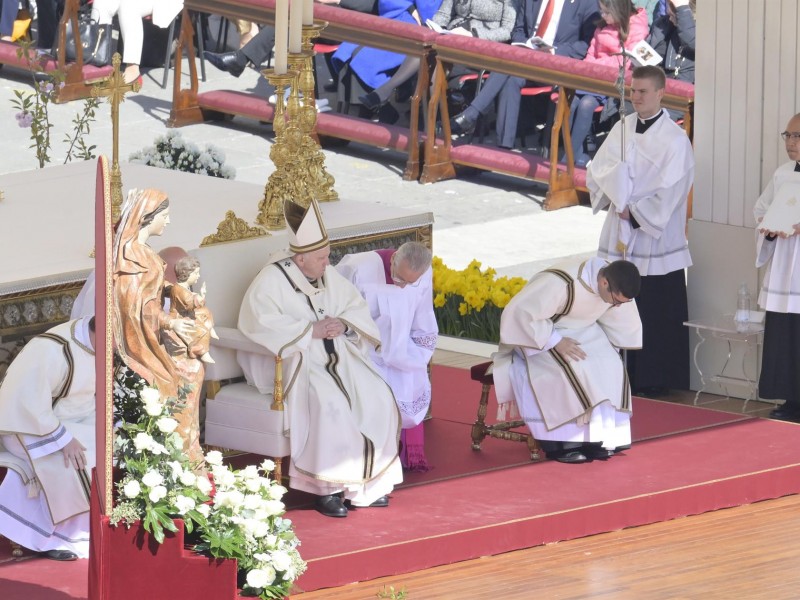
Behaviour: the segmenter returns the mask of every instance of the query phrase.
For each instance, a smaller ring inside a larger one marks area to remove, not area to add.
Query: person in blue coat
[[[372,110],[377,110],[387,102],[392,90],[418,72],[419,58],[379,49],[361,46],[350,42],[343,42],[332,57],[333,67],[339,71],[347,64],[365,86],[376,91],[366,96],[360,97],[362,104]],[[442,0],[378,0],[378,14],[382,17],[407,23],[421,25],[434,16]],[[384,87],[383,95],[379,96],[376,92],[391,80],[392,84]]]

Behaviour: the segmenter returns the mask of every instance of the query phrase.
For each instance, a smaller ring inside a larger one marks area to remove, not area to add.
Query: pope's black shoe
[[[339,518],[347,516],[348,510],[344,505],[342,498],[337,495],[330,495],[326,496],[319,496],[315,502],[315,509],[322,514],[326,516]]]
[[[455,135],[466,135],[473,132],[476,126],[476,122],[468,118],[464,111],[451,118],[450,123],[451,133]]]
[[[588,459],[597,460],[606,460],[614,455],[614,451],[597,444],[585,444],[580,450],[581,453],[585,455]]]
[[[372,503],[366,506],[359,506],[353,505],[349,499],[344,500],[344,505],[349,509],[353,509],[373,507],[389,507],[389,497],[390,496],[386,495],[379,498]]]
[[[244,70],[247,60],[243,65],[237,53],[238,52],[215,53],[208,51],[204,51],[203,55],[205,59],[218,69],[229,73],[235,77],[239,77]]]
[[[48,550],[50,551],[41,552],[40,555],[45,558],[58,561],[73,561],[77,560],[78,556],[74,552],[67,550]]]

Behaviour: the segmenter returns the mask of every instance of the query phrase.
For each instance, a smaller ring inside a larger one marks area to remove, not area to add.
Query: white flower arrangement
[[[285,506],[281,500],[287,489],[267,477],[276,467],[271,459],[236,471],[223,464],[223,455],[218,451],[210,451],[204,456],[211,476],[192,468],[183,450],[183,440],[176,430],[177,422],[171,414],[178,402],[161,398],[157,389],[145,386],[143,381],[127,368],[120,368],[115,378],[114,395],[115,416],[118,424],[114,442],[115,464],[124,471],[116,486],[118,492],[111,518],[112,523],[130,525],[138,519],[160,544],[168,531],[178,531],[172,517],[183,518],[187,533],[195,530],[199,541],[193,549],[217,558],[235,558],[240,572],[246,576],[242,593],[265,600],[283,598],[289,594],[294,582],[307,568],[298,551],[300,542],[293,532],[291,520],[284,518]]]
[[[157,137],[153,146],[132,154],[129,158],[131,162],[164,168],[228,179],[233,179],[235,175],[235,169],[225,164],[225,153],[217,147],[208,144],[203,151],[196,145],[183,139],[180,132],[172,130],[163,136]]]

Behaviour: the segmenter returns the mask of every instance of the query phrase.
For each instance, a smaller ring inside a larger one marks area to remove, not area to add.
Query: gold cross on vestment
[[[122,198],[122,182],[118,156],[119,152],[119,105],[123,102],[126,92],[138,92],[141,86],[138,78],[135,82],[126,83],[120,70],[121,60],[119,53],[114,53],[112,61],[113,70],[108,77],[98,80],[92,90],[92,97],[107,97],[111,107],[113,146],[112,166],[110,179],[112,208],[112,221],[117,222],[121,214]],[[92,81],[88,83],[96,83]]]

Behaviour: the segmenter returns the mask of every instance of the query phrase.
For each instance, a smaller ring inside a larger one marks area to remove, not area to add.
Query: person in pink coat
[[[631,0],[600,0],[599,4],[601,17],[584,60],[596,64],[620,67],[622,57],[620,56],[622,45],[629,51],[638,43],[646,38],[649,34],[648,16],[644,9],[636,9]],[[570,129],[573,153],[576,166],[585,167],[590,158],[584,149],[584,141],[590,131],[595,109],[608,101],[607,97],[589,92],[577,91],[571,105]],[[629,69],[632,68],[629,60]]]

